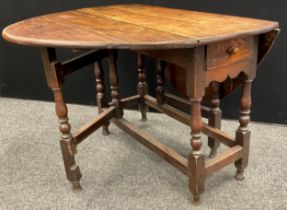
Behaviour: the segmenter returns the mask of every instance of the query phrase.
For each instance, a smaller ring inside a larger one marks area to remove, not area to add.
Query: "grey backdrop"
[[[279,21],[283,30],[272,51],[259,69],[257,78],[254,83],[252,92],[253,96],[252,120],[259,121],[287,124],[287,84],[286,80],[287,76],[287,60],[284,56],[286,52],[287,37],[284,30],[287,19],[286,11],[287,7],[287,1],[283,0],[278,0],[274,1],[268,0],[217,0],[191,0],[187,1],[171,0],[162,1],[156,0],[134,1],[121,1],[107,0],[103,1],[87,0],[60,0],[43,0],[39,1],[35,0],[27,0],[23,1],[15,0],[0,0],[0,28],[20,20],[34,16],[60,11],[78,8],[119,3],[136,3],[157,5],[192,10],[196,10],[242,16],[266,19]],[[52,95],[47,87],[41,63],[39,49],[30,47],[11,45],[0,38],[0,96],[40,100],[52,100]],[[95,104],[95,88],[92,68],[89,67],[68,77],[64,90],[66,101],[70,103],[91,104]],[[123,96],[135,94],[136,90],[136,73],[135,58],[132,53],[121,51],[119,65],[120,71],[121,92]],[[237,118],[238,114],[238,93],[236,93],[222,101],[222,107],[224,111],[224,117],[229,118]],[[147,68],[148,66],[149,86],[150,91],[152,94],[155,86],[154,73],[154,62],[148,59]],[[63,58],[70,53],[62,49],[60,54]]]

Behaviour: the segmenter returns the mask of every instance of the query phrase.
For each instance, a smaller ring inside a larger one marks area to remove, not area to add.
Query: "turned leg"
[[[220,109],[219,90],[219,84],[216,82],[212,82],[211,85],[212,96],[211,101],[211,109],[209,115],[208,124],[213,127],[216,128],[221,128],[221,123],[222,113]],[[215,157],[217,153],[218,148],[220,145],[219,141],[210,137],[208,137],[208,145],[210,148],[210,158]]]
[[[191,140],[192,152],[189,156],[189,169],[190,173],[189,178],[189,183],[190,191],[192,192],[193,196],[193,203],[195,204],[199,204],[200,202],[200,196],[203,192],[204,190],[205,172],[205,167],[204,154],[202,154],[201,149],[202,144],[201,135],[202,128],[201,109],[201,99],[190,99],[191,103],[191,136],[192,136]]]
[[[205,178],[205,162],[204,155],[201,150],[202,142],[201,138],[202,134],[202,123],[201,102],[203,97],[205,93],[205,81],[206,59],[206,52],[205,47],[198,47],[189,51],[189,62],[187,66],[186,73],[186,87],[187,95],[189,99],[191,106],[190,120],[191,134],[191,139],[190,143],[192,148],[192,150],[188,158],[188,165],[189,187],[191,192],[193,196],[193,204],[198,205],[200,202],[200,197],[204,190]]]
[[[62,135],[61,136],[60,144],[66,173],[67,178],[72,184],[72,189],[76,191],[81,190],[80,182],[81,174],[78,164],[77,166],[75,161],[76,147],[76,143],[70,131],[71,127],[68,121],[68,110],[63,98],[62,90],[62,86],[64,81],[64,77],[63,74],[60,74],[60,69],[57,69],[58,63],[55,48],[42,48],[42,58],[44,66],[47,82],[49,87],[50,87],[54,94],[56,113],[58,117],[60,125],[59,124],[59,129]]]
[[[165,103],[164,90],[164,71],[165,65],[164,67],[164,62],[163,62],[159,60],[157,62],[157,79],[156,96],[157,102],[158,104],[163,105]]]
[[[236,132],[236,142],[237,144],[242,146],[243,148],[243,158],[235,162],[235,167],[236,165],[237,171],[235,177],[238,180],[243,180],[244,178],[244,169],[247,167],[248,163],[249,155],[249,151],[250,135],[251,133],[248,127],[250,120],[251,97],[251,86],[252,80],[247,79],[243,81],[241,96],[240,107],[240,117],[239,121],[240,125]]]
[[[144,57],[142,54],[138,53],[137,56],[138,75],[138,80],[137,89],[138,95],[140,95],[139,105],[139,109],[141,113],[142,117],[142,120],[145,121],[147,120],[147,116],[146,115],[148,110],[148,106],[145,104],[144,97],[147,93],[146,73],[145,71],[144,62]]]
[[[56,107],[56,111],[59,121],[60,124],[59,129],[62,134],[60,142],[61,149],[64,162],[67,179],[71,182],[72,186],[72,189],[75,191],[81,190],[80,182],[81,174],[79,167],[75,162],[76,146],[76,144],[72,135],[70,132],[71,128],[70,124],[69,124],[67,115],[68,113],[67,107],[63,99],[61,88],[53,88],[52,90],[54,94],[55,103]]]
[[[98,113],[100,113],[102,112],[104,108],[108,107],[107,99],[105,95],[105,90],[104,81],[103,77],[104,77],[103,73],[103,69],[100,62],[96,62],[95,65],[95,71],[96,83],[97,95],[97,99]],[[109,122],[107,122],[102,126],[103,130],[103,135],[109,135],[109,129],[108,131]]]
[[[112,103],[113,104],[111,105],[116,107],[116,118],[122,118],[123,114],[123,109],[120,102],[119,89],[119,82],[117,68],[116,63],[117,55],[115,50],[111,50],[108,57],[109,71],[109,76],[111,88]]]

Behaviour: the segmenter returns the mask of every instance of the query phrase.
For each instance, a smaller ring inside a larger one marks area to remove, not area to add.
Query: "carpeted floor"
[[[92,135],[78,146],[77,160],[83,175],[81,182],[84,191],[74,194],[70,189],[70,185],[66,180],[58,142],[59,136],[53,103],[0,98],[0,163],[1,167],[0,180],[0,209],[6,210],[17,209],[111,209],[204,209],[218,210],[223,209],[283,210],[287,209],[287,126],[251,123],[252,137],[250,163],[245,180],[241,182],[234,180],[235,167],[231,165],[212,176],[207,178],[205,192],[203,196],[203,203],[197,207],[191,206],[191,195],[189,191],[187,178],[169,164],[113,125],[110,127],[111,135],[103,137],[99,131]],[[161,114],[149,113],[149,121],[145,123],[141,122],[138,112],[132,111],[125,111],[125,117],[182,153],[186,156],[190,150],[189,142],[190,136],[189,128]],[[89,106],[69,105],[70,121],[74,130],[80,127],[97,113],[96,107]],[[233,131],[239,124],[235,121],[223,121],[223,129]],[[208,148],[204,147],[204,152],[208,154]],[[221,150],[225,149],[222,145]],[[206,136],[204,140],[206,144]]]

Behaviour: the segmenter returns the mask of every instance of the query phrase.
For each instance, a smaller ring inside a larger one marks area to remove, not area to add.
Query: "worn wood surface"
[[[244,36],[260,34],[271,31],[279,26],[277,22],[207,13],[143,5],[115,5],[82,9],[52,14],[28,19],[10,26],[4,29],[3,34],[4,38],[9,41],[20,44],[50,47],[87,48],[147,48],[171,48],[192,47],[198,45],[204,45],[211,42],[224,40]]]
[[[104,110],[101,110],[100,114],[95,117],[95,118],[79,129],[73,135],[76,141],[76,145],[80,143],[86,138],[99,128],[104,125],[106,125],[106,121],[107,123],[111,118],[115,116],[115,107],[112,106]]]
[[[242,153],[243,147],[238,145],[236,146],[235,146],[226,150],[217,156],[210,159],[206,161],[205,170],[206,170],[206,174],[209,175],[215,172],[232,163],[236,161],[242,157],[243,151]]]
[[[236,82],[236,78],[243,72],[253,78],[254,78],[256,73],[257,59],[259,45],[257,36],[248,37],[235,39],[222,42],[211,43],[206,46],[206,64],[204,67],[204,77],[205,93],[203,101],[208,102],[212,100],[213,94],[211,83],[214,81],[220,82],[218,89],[218,97],[222,98],[234,91],[242,82]],[[170,80],[172,84],[184,97],[188,98],[188,87],[191,88],[190,83],[188,80],[188,73],[187,69],[192,65],[193,59],[191,59],[196,48],[194,49],[145,50],[143,51],[145,54],[155,58],[163,59],[169,63],[168,67],[167,76]]]
[[[179,110],[187,113],[190,114],[191,105],[190,105],[189,101],[181,97],[177,96],[173,94],[167,93],[165,93],[164,96],[166,103],[167,104],[176,108],[179,109]],[[201,107],[202,117],[207,118],[209,118],[210,112],[211,111],[210,108],[207,107],[202,105]]]
[[[74,72],[82,68],[95,62],[99,61],[104,58],[107,57],[108,53],[108,50],[99,50],[97,51],[93,50],[88,52],[65,61],[60,64],[62,74],[66,75]]]
[[[120,100],[123,108],[126,108],[138,105],[140,100],[141,96],[137,95],[133,96],[132,96],[125,98],[124,98]]]
[[[4,29],[3,36],[6,40],[15,43],[42,47],[43,59],[48,85],[54,92],[56,111],[60,123],[61,141],[61,146],[67,177],[75,190],[79,190],[81,174],[75,160],[76,146],[89,135],[103,125],[106,135],[109,120],[128,133],[173,165],[189,177],[189,188],[193,195],[193,200],[197,205],[203,192],[206,176],[234,162],[237,169],[236,178],[240,180],[244,178],[244,170],[248,164],[250,133],[248,126],[250,119],[251,95],[251,81],[255,78],[257,65],[261,62],[272,45],[279,32],[277,22],[183,10],[141,5],[116,5],[93,8],[88,8],[52,14],[29,19],[12,25]],[[63,98],[62,89],[65,76],[81,68],[94,62],[98,105],[99,105],[99,115],[72,135],[68,117],[68,110]],[[147,105],[189,126],[191,130],[191,149],[187,159],[172,149],[162,144],[148,134],[123,119],[123,108],[138,104],[144,120],[146,120]],[[118,48],[128,48],[137,51],[138,79],[138,94],[121,100],[119,89],[120,84],[117,68],[117,52]],[[221,113],[219,99],[233,92],[239,85],[243,85],[240,103],[240,110],[239,127],[234,138],[220,129]],[[149,96],[147,92],[146,73],[144,63],[144,56],[151,56],[157,60],[157,79],[156,98]],[[57,60],[56,47],[61,47],[93,50],[61,63]],[[103,78],[103,70],[100,62],[107,56],[111,94],[112,99],[111,103],[107,103]],[[172,83],[187,99],[182,99],[169,94],[164,90],[165,72]],[[202,133],[208,135],[212,159],[205,161],[204,155],[201,149],[203,143],[201,139]],[[219,142],[231,147],[223,153],[216,156],[216,152]],[[212,108],[205,108],[201,105],[202,101],[209,102]],[[210,124],[202,123],[202,117],[208,117]]]
[[[75,160],[75,156],[77,152],[76,145],[76,141],[71,132],[71,126],[69,122],[68,113],[68,109],[63,96],[62,87],[64,80],[63,75],[59,74],[58,70],[54,64],[58,62],[56,53],[55,49],[51,48],[42,48],[42,56],[46,77],[48,85],[51,89],[53,91],[54,97],[56,114],[58,118],[59,124],[59,129],[61,133],[61,138],[60,143],[64,164],[67,179],[71,182],[73,191],[77,191],[81,190],[80,180],[82,176],[78,165],[77,165]]]
[[[249,122],[250,122],[251,104],[252,103],[251,98],[251,90],[252,78],[250,79],[247,75],[243,80],[240,103],[240,114],[239,121],[240,125],[237,130],[236,133],[236,142],[237,144],[242,146],[243,148],[243,158],[235,162],[235,167],[236,165],[237,171],[235,177],[238,180],[243,180],[244,178],[244,171],[248,164],[249,156],[249,149],[251,132],[248,126]]]

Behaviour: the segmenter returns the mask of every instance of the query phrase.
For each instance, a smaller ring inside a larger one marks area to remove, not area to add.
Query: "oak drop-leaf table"
[[[243,173],[248,163],[250,132],[248,128],[251,102],[251,83],[256,75],[256,69],[271,47],[279,32],[279,26],[277,22],[215,14],[142,5],[115,5],[103,7],[88,8],[46,15],[25,20],[12,25],[4,29],[3,36],[7,41],[18,44],[41,47],[43,62],[48,85],[53,90],[56,107],[56,112],[59,119],[61,136],[60,142],[67,178],[72,184],[74,190],[81,190],[80,181],[81,175],[79,167],[75,161],[76,148],[85,138],[101,127],[105,136],[109,134],[108,126],[111,121],[120,128],[138,140],[185,174],[189,179],[189,187],[192,194],[194,203],[199,203],[206,177],[228,165],[234,163],[237,170],[235,178],[241,181],[244,177]],[[71,133],[71,127],[68,121],[68,110],[62,94],[62,87],[66,76],[90,64],[94,63],[99,114],[75,133]],[[184,157],[174,150],[161,143],[123,118],[123,109],[133,105],[138,105],[144,121],[145,120],[148,106],[166,114],[191,127],[191,148],[189,157]],[[116,62],[118,49],[132,50],[137,54],[138,76],[137,95],[121,99],[119,92],[119,83]],[[229,95],[238,87],[242,89],[241,93],[239,126],[234,136],[226,133],[220,129],[221,120],[220,99]],[[144,61],[146,55],[157,60],[157,77],[156,98],[148,96]],[[103,78],[102,59],[107,59],[109,66],[109,76],[112,101],[107,102]],[[59,61],[56,54],[56,48],[66,48],[79,51],[83,53],[67,61]],[[210,157],[205,159],[201,150],[202,142],[201,137],[202,133],[209,135],[208,144],[211,150]],[[170,80],[173,86],[181,93],[182,98],[166,92],[164,87],[166,77]],[[220,142],[229,147],[221,154],[216,154]],[[207,118],[209,123],[202,122],[202,117]]]

